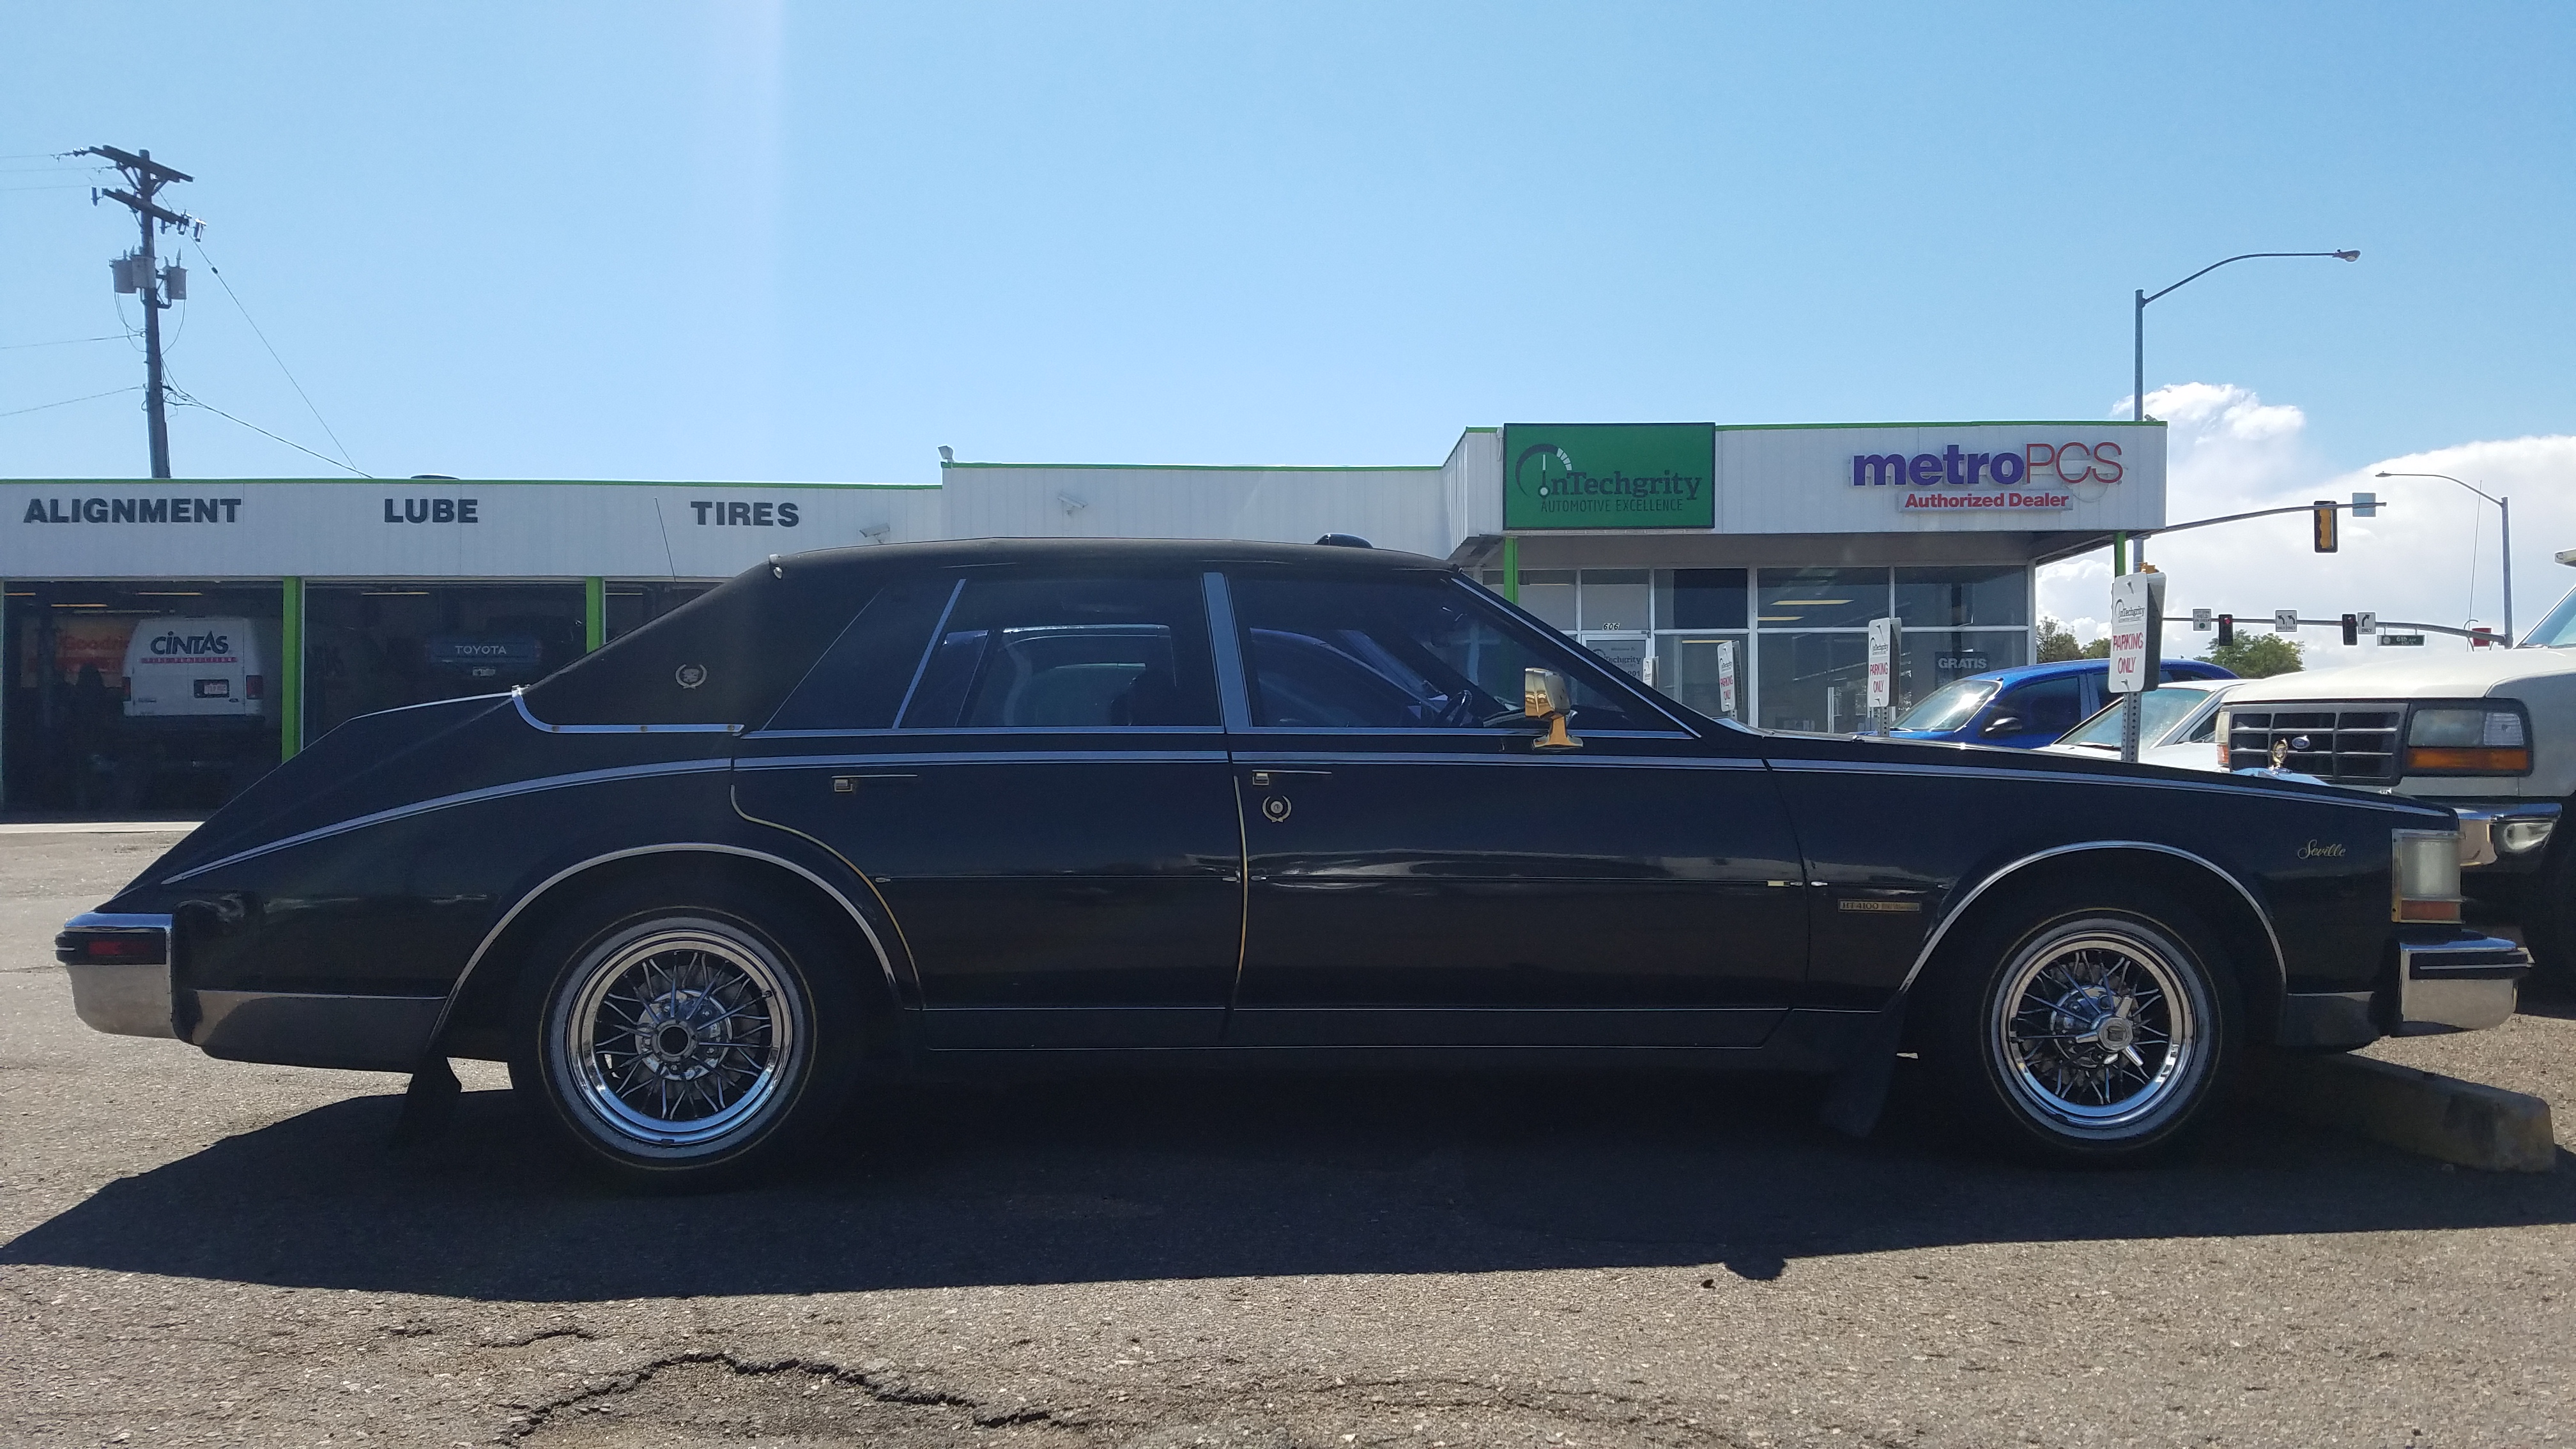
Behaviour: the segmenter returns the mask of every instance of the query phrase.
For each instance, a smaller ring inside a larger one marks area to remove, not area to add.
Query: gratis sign
[[[1503,429],[1504,527],[1511,531],[1553,529],[1711,529],[1716,524],[1713,485],[1715,438],[1714,424],[1512,424]]]

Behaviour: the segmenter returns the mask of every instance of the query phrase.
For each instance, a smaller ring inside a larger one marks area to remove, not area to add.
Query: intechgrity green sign
[[[1504,525],[1507,530],[1580,529],[1713,529],[1714,424],[1513,424],[1503,429]]]

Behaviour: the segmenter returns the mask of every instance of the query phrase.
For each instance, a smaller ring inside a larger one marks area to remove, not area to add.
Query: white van
[[[223,721],[264,722],[273,718],[280,652],[277,622],[244,618],[162,616],[139,621],[127,645],[123,671],[127,684],[123,713],[131,720],[156,720],[215,725]]]

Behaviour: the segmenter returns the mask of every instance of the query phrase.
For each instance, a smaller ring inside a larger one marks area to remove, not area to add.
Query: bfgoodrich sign
[[[1714,424],[1514,424],[1503,429],[1504,525],[1509,530],[1576,529],[1709,529],[1715,524]]]

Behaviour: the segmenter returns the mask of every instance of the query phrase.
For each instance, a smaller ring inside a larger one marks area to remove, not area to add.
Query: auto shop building
[[[2030,661],[2035,643],[2035,567],[2165,521],[2164,427],[2099,421],[1821,425],[1525,424],[1467,430],[1440,464],[1376,467],[1083,465],[944,462],[935,485],[399,480],[23,480],[0,482],[0,808],[69,810],[209,806],[304,741],[361,712],[524,684],[773,554],[836,546],[987,536],[1216,537],[1300,541],[1336,532],[1450,560],[1624,668],[1698,709],[1768,727],[1829,732],[1857,727],[1871,618],[1902,621],[1897,694],[1909,701],[1960,675]]]

